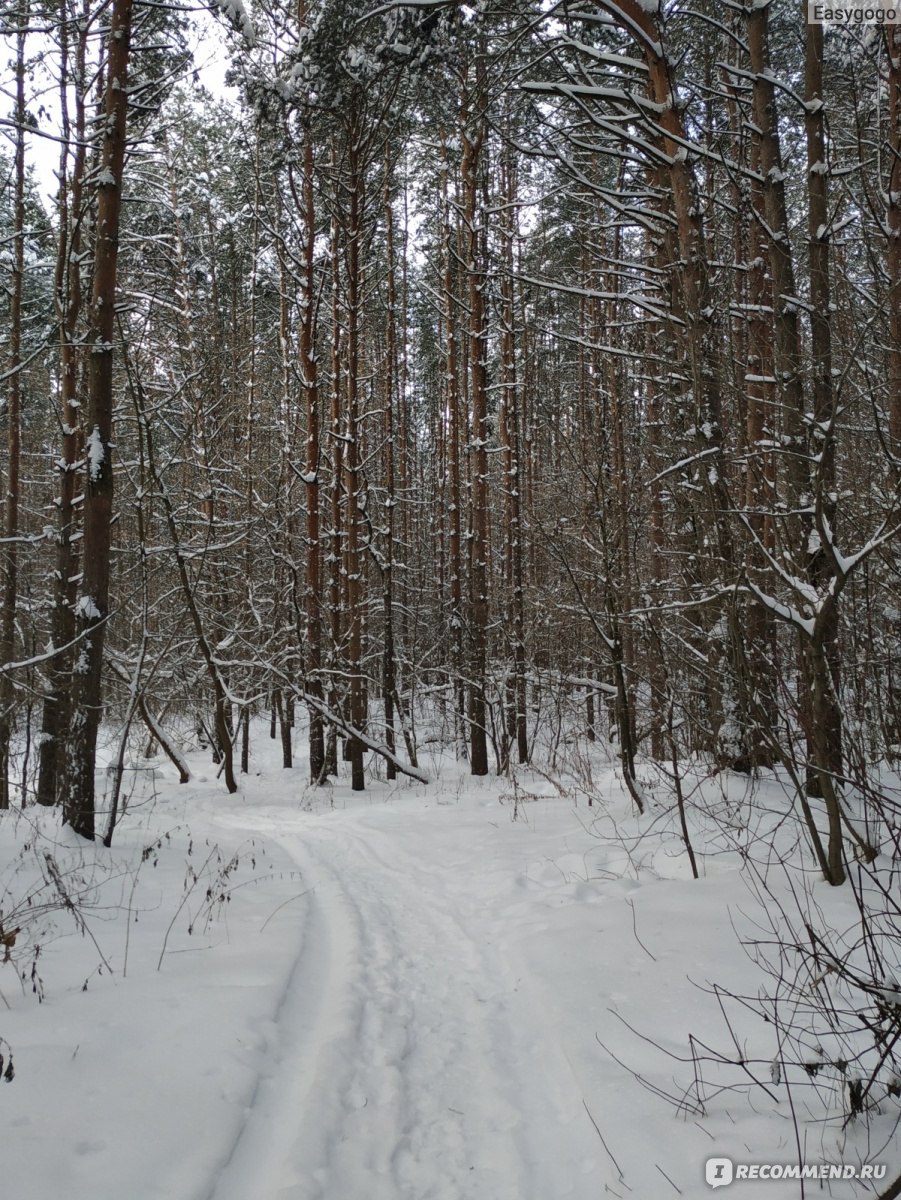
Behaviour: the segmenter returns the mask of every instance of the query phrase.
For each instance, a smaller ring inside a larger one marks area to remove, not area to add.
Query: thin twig
[[[596,1121],[588,1107],[587,1102],[583,1099],[583,1105],[588,1116],[607,1154],[614,1166],[618,1174],[620,1182],[625,1183],[624,1175],[617,1161],[611,1151],[604,1138]]]

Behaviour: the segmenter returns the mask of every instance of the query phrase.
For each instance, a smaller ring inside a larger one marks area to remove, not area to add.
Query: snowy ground
[[[112,851],[85,849],[44,814],[8,814],[0,827],[0,936],[21,927],[0,974],[0,1033],[14,1048],[16,1079],[0,1089],[0,1195],[18,1200],[469,1200],[548,1200],[709,1195],[704,1160],[722,1154],[738,1162],[796,1162],[794,1107],[806,1162],[886,1163],[890,1180],[901,1170],[898,1112],[888,1109],[866,1127],[825,1123],[805,1098],[773,1083],[770,1098],[735,1070],[691,1064],[689,1035],[731,1053],[731,1035],[710,984],[755,995],[765,981],[739,944],[736,929],[761,917],[734,845],[707,821],[703,788],[691,800],[702,878],[694,882],[671,814],[655,809],[639,821],[601,754],[580,787],[523,771],[514,790],[509,780],[473,780],[447,757],[425,763],[437,784],[375,782],[363,797],[345,788],[305,789],[305,761],[286,771],[260,725],[250,774],[237,797],[228,797],[204,753],[190,756],[194,780],[179,787],[167,764],[136,773],[135,791]],[[773,1056],[769,1029],[747,1012],[727,1010],[747,1058]],[[733,1183],[728,1197],[799,1197],[797,1181]],[[871,1196],[857,1184],[808,1182],[806,1195]],[[57,911],[39,911],[51,894]]]

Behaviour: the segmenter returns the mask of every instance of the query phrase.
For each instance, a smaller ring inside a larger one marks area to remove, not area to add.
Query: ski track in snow
[[[597,1200],[607,1179],[598,1140],[585,1112],[578,1085],[538,1006],[530,1003],[512,968],[457,906],[445,882],[450,876],[404,854],[394,840],[367,824],[362,830],[345,821],[277,811],[222,814],[222,824],[272,837],[296,860],[306,886],[303,942],[278,1013],[276,1038],[237,1140],[208,1200],[433,1200]]]

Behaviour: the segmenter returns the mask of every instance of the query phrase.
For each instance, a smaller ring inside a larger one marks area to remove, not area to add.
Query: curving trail
[[[364,813],[339,813],[317,818],[280,809],[222,813],[222,825],[267,836],[281,845],[296,862],[305,882],[303,943],[277,1015],[275,1041],[232,1154],[210,1194],[210,1200],[508,1200],[593,1200],[604,1193],[609,1171],[573,1075],[541,1008],[508,955],[500,951],[477,904],[466,901],[464,872],[440,864],[440,844],[420,837],[413,842],[392,836]]]

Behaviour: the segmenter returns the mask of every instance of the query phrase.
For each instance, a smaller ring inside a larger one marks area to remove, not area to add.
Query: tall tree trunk
[[[648,367],[647,394],[647,440],[648,466],[652,474],[649,505],[650,540],[649,545],[650,575],[655,597],[663,591],[665,572],[664,554],[665,546],[665,514],[661,480],[663,417],[662,397],[666,384],[659,364],[662,328],[649,322],[646,325],[646,345],[654,360]],[[665,664],[661,641],[657,627],[649,629],[649,677],[651,724],[651,756],[658,761],[663,761],[666,750],[665,736],[667,707],[669,703]]]
[[[734,186],[736,218],[734,236],[736,271],[736,318],[734,330],[735,389],[739,399],[737,439],[744,472],[744,499],[747,521],[761,546],[772,552],[774,544],[772,512],[776,489],[773,447],[777,444],[772,315],[773,296],[768,281],[765,204],[760,174],[760,139],[750,138],[750,178],[745,191],[737,180]],[[756,733],[744,745],[747,771],[772,766],[778,755],[777,702],[772,668],[776,646],[775,618],[771,610],[753,600],[746,604],[736,599],[735,604],[741,613],[745,634],[737,671],[737,685],[756,726]],[[737,141],[742,137],[742,113],[729,72],[725,72],[731,130]],[[765,554],[752,542],[745,551],[748,568],[762,583],[767,569]]]
[[[611,508],[615,514],[616,538],[608,553],[609,562],[615,564],[605,588],[614,646],[612,651],[617,685],[617,718],[620,734],[620,746],[624,771],[633,779],[635,775],[634,654],[632,631],[629,616],[632,607],[633,573],[629,528],[629,487],[625,432],[628,418],[624,410],[626,401],[621,359],[610,354],[607,364],[610,436],[612,445],[612,464],[615,501]],[[609,302],[609,336],[619,343],[616,305],[620,288],[620,272],[614,269],[607,288],[615,298]],[[622,231],[618,226],[613,233],[613,262],[622,262]],[[620,169],[620,188],[625,186],[623,168]]]
[[[447,169],[442,174],[442,186],[445,215],[444,248],[444,297],[446,340],[445,351],[447,414],[447,467],[449,483],[449,540],[451,669],[454,715],[455,746],[462,747],[465,756],[465,741],[463,737],[465,710],[465,693],[463,684],[464,662],[463,563],[462,552],[462,498],[460,453],[461,435],[461,393],[457,333],[456,290],[454,284],[453,254],[454,241],[449,206]]]
[[[342,402],[343,342],[341,334],[340,271],[338,220],[333,220],[331,233],[332,285],[332,314],[330,426],[332,445],[330,512],[331,525],[330,534],[328,602],[329,608],[330,656],[329,710],[337,713],[343,706],[343,698],[338,679],[343,656],[343,625],[341,571],[343,538],[341,498],[344,450],[342,430]],[[328,729],[326,755],[328,773],[336,776],[338,772],[337,727],[332,723]]]
[[[648,75],[650,97],[659,108],[656,122],[667,163],[658,173],[670,190],[677,237],[679,266],[675,283],[680,317],[684,324],[694,406],[695,449],[707,457],[698,479],[707,504],[697,516],[711,531],[699,540],[705,548],[706,575],[698,575],[697,582],[703,589],[729,582],[737,566],[730,522],[731,502],[728,492],[723,419],[723,369],[719,309],[711,277],[703,209],[694,168],[685,150],[688,138],[683,107],[678,99],[674,77],[674,59],[667,52],[663,17],[659,10],[652,12],[634,0],[621,0],[616,5],[603,0],[603,5],[640,45]],[[712,724],[720,728],[741,658],[742,630],[733,604],[721,608],[725,634],[725,672],[713,669],[705,682]],[[747,712],[739,712],[738,723],[744,741],[753,734],[753,722]],[[736,766],[743,756],[731,750],[723,765]],[[720,744],[710,747],[720,756]]]
[[[346,253],[347,317],[347,394],[346,451],[344,459],[344,483],[347,507],[345,553],[344,557],[348,607],[348,662],[350,678],[350,725],[363,731],[366,723],[366,703],[362,670],[362,652],[364,581],[360,543],[361,521],[361,459],[358,382],[360,359],[359,349],[361,270],[361,222],[364,205],[364,181],[359,159],[359,125],[355,118],[350,123],[349,136],[348,221]],[[350,737],[352,790],[364,791],[364,747],[359,738]]]
[[[65,788],[64,819],[78,835],[94,839],[94,778],[97,736],[102,714],[102,663],[109,599],[113,475],[111,455],[113,408],[113,348],[121,197],[126,140],[127,88],[133,0],[113,0],[109,32],[101,161],[99,174],[91,314],[88,404],[86,425],[82,596],[76,606],[77,628],[82,637],[74,679],[72,716],[70,728],[68,775]]]
[[[758,7],[747,10],[747,30],[753,81],[753,103],[754,135],[758,141],[757,153],[762,183],[767,250],[770,272],[778,404],[784,421],[780,433],[786,450],[784,476],[788,489],[787,501],[790,509],[796,509],[807,485],[806,449],[802,424],[805,407],[800,320],[794,298],[797,294],[787,211],[775,88],[770,67],[768,43],[768,8]],[[799,522],[786,523],[780,548],[798,565],[802,533]]]
[[[15,135],[13,202],[13,240],[9,345],[8,388],[7,392],[8,454],[4,519],[3,578],[3,607],[0,616],[0,663],[7,664],[14,659],[16,619],[18,596],[18,559],[22,369],[22,311],[25,227],[25,73],[26,67],[25,52],[29,12],[27,0],[21,0],[17,11]],[[4,673],[0,682],[0,810],[9,808],[10,745],[13,731],[14,684],[10,673]]]
[[[485,301],[486,267],[484,260],[484,215],[478,208],[479,173],[486,128],[484,114],[481,110],[484,94],[480,62],[476,70],[479,75],[472,117],[462,121],[463,152],[462,163],[463,203],[470,316],[469,329],[469,357],[472,422],[470,459],[472,480],[472,498],[471,575],[469,688],[470,760],[471,773],[478,777],[488,773],[486,692],[488,605],[488,485],[487,359],[488,351]]]
[[[885,222],[887,237],[887,263],[889,282],[887,299],[889,321],[887,427],[890,458],[889,470],[897,480],[901,475],[901,23],[885,26],[887,57],[888,100],[888,130],[883,160],[887,165],[887,177],[881,183],[880,191],[887,199]],[[888,703],[896,743],[901,742],[901,671],[888,672]]]
[[[752,88],[754,132],[758,140],[771,279],[774,329],[774,355],[783,423],[781,442],[786,452],[786,500],[790,512],[804,511],[802,518],[788,517],[782,530],[781,553],[791,572],[817,583],[813,567],[815,556],[815,531],[810,516],[809,489],[814,485],[804,428],[806,409],[801,335],[780,142],[776,93],[770,68],[768,9],[764,7],[747,10],[747,34],[753,78]],[[826,872],[829,883],[840,884],[845,879],[841,859],[841,817],[832,779],[841,769],[841,719],[836,693],[823,685],[830,673],[826,657],[827,624],[818,619],[812,636],[800,635],[800,709],[807,740],[807,791],[825,797],[830,836]],[[828,260],[824,126],[806,113],[809,193],[808,221],[822,217],[812,232],[811,286],[827,293],[826,308],[817,318],[817,372],[828,366],[829,379],[814,379],[821,398],[831,395],[831,358],[828,307]],[[808,26],[805,88],[821,90],[822,45]],[[828,603],[830,620],[837,619],[837,607]],[[822,163],[811,175],[810,167]]]
[[[310,119],[306,119],[303,128],[304,133],[302,199],[305,238],[302,255],[300,349],[301,380],[306,400],[307,427],[305,477],[307,520],[307,547],[305,589],[307,672],[307,690],[317,700],[322,701],[322,648],[321,591],[322,583],[319,496],[320,432],[318,360],[316,350],[316,288],[314,260],[316,230],[315,213],[313,141]],[[310,779],[313,784],[325,783],[325,745],[324,724],[320,709],[311,705],[309,710],[309,747]]]
[[[58,653],[47,666],[48,687],[44,698],[39,755],[37,801],[44,806],[55,805],[61,800],[63,750],[69,722],[72,650],[63,650],[75,637],[75,605],[77,593],[77,557],[73,535],[75,531],[76,466],[80,448],[79,364],[75,344],[82,301],[81,273],[83,184],[86,160],[85,95],[86,42],[88,33],[87,6],[90,0],[85,0],[75,53],[74,129],[69,114],[69,24],[66,0],[61,0],[60,37],[61,41],[60,96],[63,142],[60,154],[60,184],[58,201],[59,241],[54,284],[56,308],[60,329],[60,384],[62,447],[58,461],[59,483],[56,558],[54,575],[51,636]],[[71,177],[69,181],[69,154],[74,149]]]
[[[812,488],[816,510],[815,525],[808,542],[807,576],[822,595],[833,594],[835,560],[825,544],[836,534],[837,508],[835,422],[836,415],[832,368],[830,241],[828,203],[828,153],[823,96],[823,67],[824,33],[822,24],[807,24],[805,55],[805,129],[807,146],[810,319],[813,419],[810,431]],[[829,848],[830,883],[838,884],[844,880],[841,843],[840,792],[843,767],[843,724],[840,704],[839,607],[835,600],[824,605],[807,653],[812,727],[815,733],[813,760],[818,786],[815,790],[825,798],[830,829]]]
[[[507,145],[502,162],[502,186],[503,206],[502,229],[503,255],[501,281],[502,353],[501,431],[504,453],[504,518],[505,574],[509,600],[508,618],[513,650],[513,677],[510,734],[516,739],[518,761],[522,764],[528,762],[528,746],[526,712],[526,669],[520,473],[520,438],[515,333],[514,275],[514,243],[516,224],[517,187],[513,148]]]
[[[383,656],[383,692],[386,744],[393,756],[396,746],[394,702],[397,685],[396,678],[394,620],[394,581],[393,564],[395,548],[395,497],[394,414],[396,383],[398,368],[397,339],[397,304],[395,268],[394,221],[390,195],[390,160],[386,165],[386,179],[384,191],[384,206],[386,233],[387,304],[386,361],[383,428],[385,505],[385,551],[382,569],[382,590],[384,633]],[[396,779],[396,768],[390,759],[386,759],[386,775],[389,780]]]

